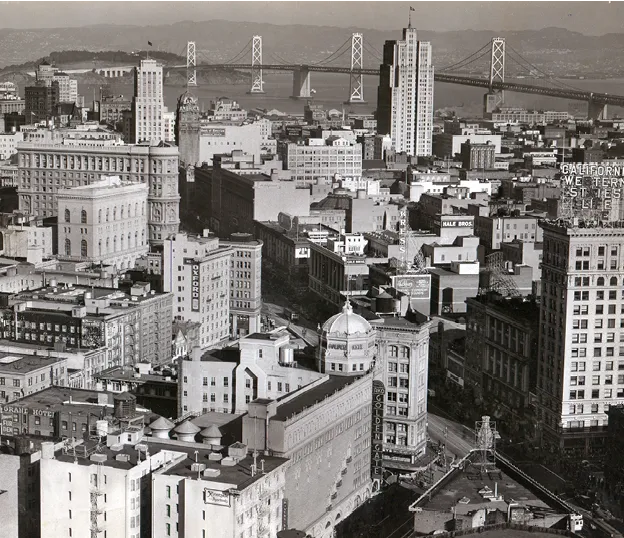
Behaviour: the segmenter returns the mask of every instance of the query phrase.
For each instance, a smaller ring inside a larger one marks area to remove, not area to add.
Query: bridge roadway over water
[[[552,88],[514,82],[501,82],[493,81],[491,85],[487,79],[442,73],[435,73],[434,78],[436,82],[456,84],[484,88],[491,90],[502,90],[514,92],[547,96],[572,100],[584,101],[598,108],[608,105],[624,107],[624,96],[571,89]],[[246,70],[259,69],[271,71],[293,72],[293,97],[304,98],[310,97],[310,87],[309,76],[311,72],[346,74],[357,74],[373,76],[379,76],[379,69],[356,69],[352,70],[348,67],[288,64],[263,64],[259,65],[245,64],[197,64],[196,70],[229,69],[239,69]],[[168,66],[167,69],[186,70],[186,65]]]

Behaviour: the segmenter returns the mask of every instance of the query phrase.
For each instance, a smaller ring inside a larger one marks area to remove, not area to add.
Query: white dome
[[[333,316],[326,321],[323,326],[323,331],[328,334],[344,334],[348,335],[365,334],[371,331],[371,325],[361,316],[354,313],[348,300],[343,307],[342,312]]]

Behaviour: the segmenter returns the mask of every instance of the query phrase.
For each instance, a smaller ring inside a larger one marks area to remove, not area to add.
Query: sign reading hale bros
[[[383,421],[384,409],[385,387],[382,381],[374,380],[372,388],[373,392],[372,403],[372,440],[371,469],[371,477],[373,480],[382,478],[383,472],[382,462],[383,456]]]

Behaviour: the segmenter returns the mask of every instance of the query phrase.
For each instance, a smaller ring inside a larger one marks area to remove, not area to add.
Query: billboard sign
[[[372,403],[372,435],[371,476],[373,480],[382,478],[383,472],[382,459],[383,461],[383,423],[385,399],[385,387],[382,381],[374,379],[372,387],[373,392]]]
[[[191,265],[191,312],[200,312],[200,265],[192,258],[185,258],[184,261],[185,265]]]
[[[223,128],[203,128],[201,131],[202,136],[211,137],[225,137],[226,135],[226,130]]]
[[[408,295],[415,299],[430,299],[431,276],[427,274],[412,275],[406,274],[392,276],[392,286],[398,291]]]

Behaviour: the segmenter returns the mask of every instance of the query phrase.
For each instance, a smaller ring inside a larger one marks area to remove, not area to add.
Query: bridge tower
[[[196,73],[196,43],[188,41],[187,44],[187,89],[192,86],[197,86]]]
[[[350,92],[347,104],[365,103],[363,93],[363,75],[360,73],[354,73],[354,70],[361,70],[363,67],[363,35],[360,33],[353,33],[351,43],[351,61],[350,84]]]
[[[495,109],[504,103],[504,90],[493,90],[493,83],[499,82],[503,83],[505,80],[505,38],[492,38],[491,45],[491,57],[489,83],[489,91],[484,97],[484,116],[488,118]]]
[[[252,85],[249,93],[253,94],[258,93],[265,93],[263,87],[262,58],[262,36],[255,35],[253,37],[251,51],[252,58],[251,59],[251,73]]]

